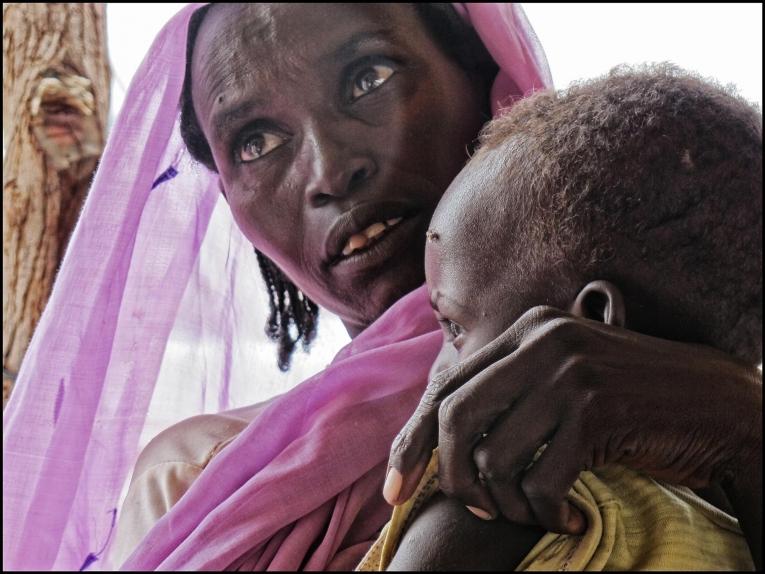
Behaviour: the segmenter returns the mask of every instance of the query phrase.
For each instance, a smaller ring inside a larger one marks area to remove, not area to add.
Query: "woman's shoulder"
[[[203,414],[190,417],[170,426],[152,439],[141,452],[135,466],[134,478],[156,465],[174,462],[189,464],[204,468],[212,457],[246,428],[268,402],[264,402],[215,414]]]

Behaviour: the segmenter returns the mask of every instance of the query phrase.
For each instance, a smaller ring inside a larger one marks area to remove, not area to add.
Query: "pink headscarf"
[[[161,31],[132,82],[67,251],[48,304],[32,340],[3,419],[3,569],[66,570],[106,567],[111,530],[142,439],[189,415],[247,405],[251,377],[235,374],[236,361],[247,353],[247,334],[263,327],[252,320],[253,251],[236,227],[217,187],[217,176],[192,162],[179,135],[179,101],[183,82],[187,23],[197,4],[181,10]],[[416,405],[441,340],[422,287],[401,300],[341,351],[327,369],[274,400],[206,469],[178,504],[156,524],[123,567],[127,569],[317,569],[353,567],[391,512],[380,495],[390,443]],[[508,4],[455,5],[474,26],[501,68],[492,92],[493,108],[552,84],[543,52],[520,7]],[[222,364],[189,373],[165,373],[157,383],[171,333],[196,345],[212,345],[221,350]],[[163,418],[150,420],[149,410],[161,412]]]

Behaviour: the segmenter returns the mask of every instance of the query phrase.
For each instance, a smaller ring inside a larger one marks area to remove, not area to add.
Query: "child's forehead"
[[[433,217],[431,228],[458,229],[467,227],[472,231],[480,231],[480,229],[472,230],[478,220],[499,221],[504,215],[491,208],[503,193],[502,188],[506,188],[506,163],[502,155],[495,150],[481,152],[472,158],[454,179],[442,198]]]
[[[507,231],[518,226],[517,218],[521,204],[525,199],[513,183],[514,178],[512,164],[502,148],[478,152],[452,182],[438,205],[431,222],[430,230],[449,243],[449,251],[467,257],[495,248]]]
[[[515,166],[516,154],[502,145],[491,149],[479,151],[455,178],[439,204],[430,225],[426,247],[431,252],[428,258],[431,271],[436,264],[454,287],[475,294],[485,294],[480,299],[482,307],[496,304],[495,299],[505,297],[504,290],[501,286],[513,282],[520,263],[534,257],[534,243],[521,238],[526,236],[523,216],[529,212],[527,203],[534,198],[515,182],[519,171]]]
[[[444,195],[431,221],[426,237],[426,252],[430,260],[444,272],[475,288],[482,289],[487,283],[487,272],[497,272],[497,258],[501,256],[498,244],[501,229],[506,225],[507,214],[505,208],[498,208],[496,197],[498,190],[489,188],[501,187],[501,183],[487,162],[482,159],[478,161],[471,161],[460,173]]]

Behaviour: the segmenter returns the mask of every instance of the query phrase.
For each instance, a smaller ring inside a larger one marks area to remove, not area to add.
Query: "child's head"
[[[426,246],[426,272],[432,300],[443,318],[448,340],[459,334],[456,344],[463,357],[491,341],[532,306],[545,305],[576,310],[596,320],[617,300],[628,328],[662,338],[707,344],[757,364],[762,354],[762,119],[759,111],[733,93],[667,64],[638,69],[618,68],[603,78],[581,83],[559,93],[542,92],[522,101],[483,130],[480,149],[451,185],[434,214]]]

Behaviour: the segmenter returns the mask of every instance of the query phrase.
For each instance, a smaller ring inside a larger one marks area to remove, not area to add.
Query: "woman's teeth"
[[[399,217],[382,222],[377,222],[369,226],[361,232],[353,235],[349,238],[341,254],[346,257],[355,251],[364,248],[376,238],[382,234],[388,229],[396,225],[401,222],[403,218]]]

